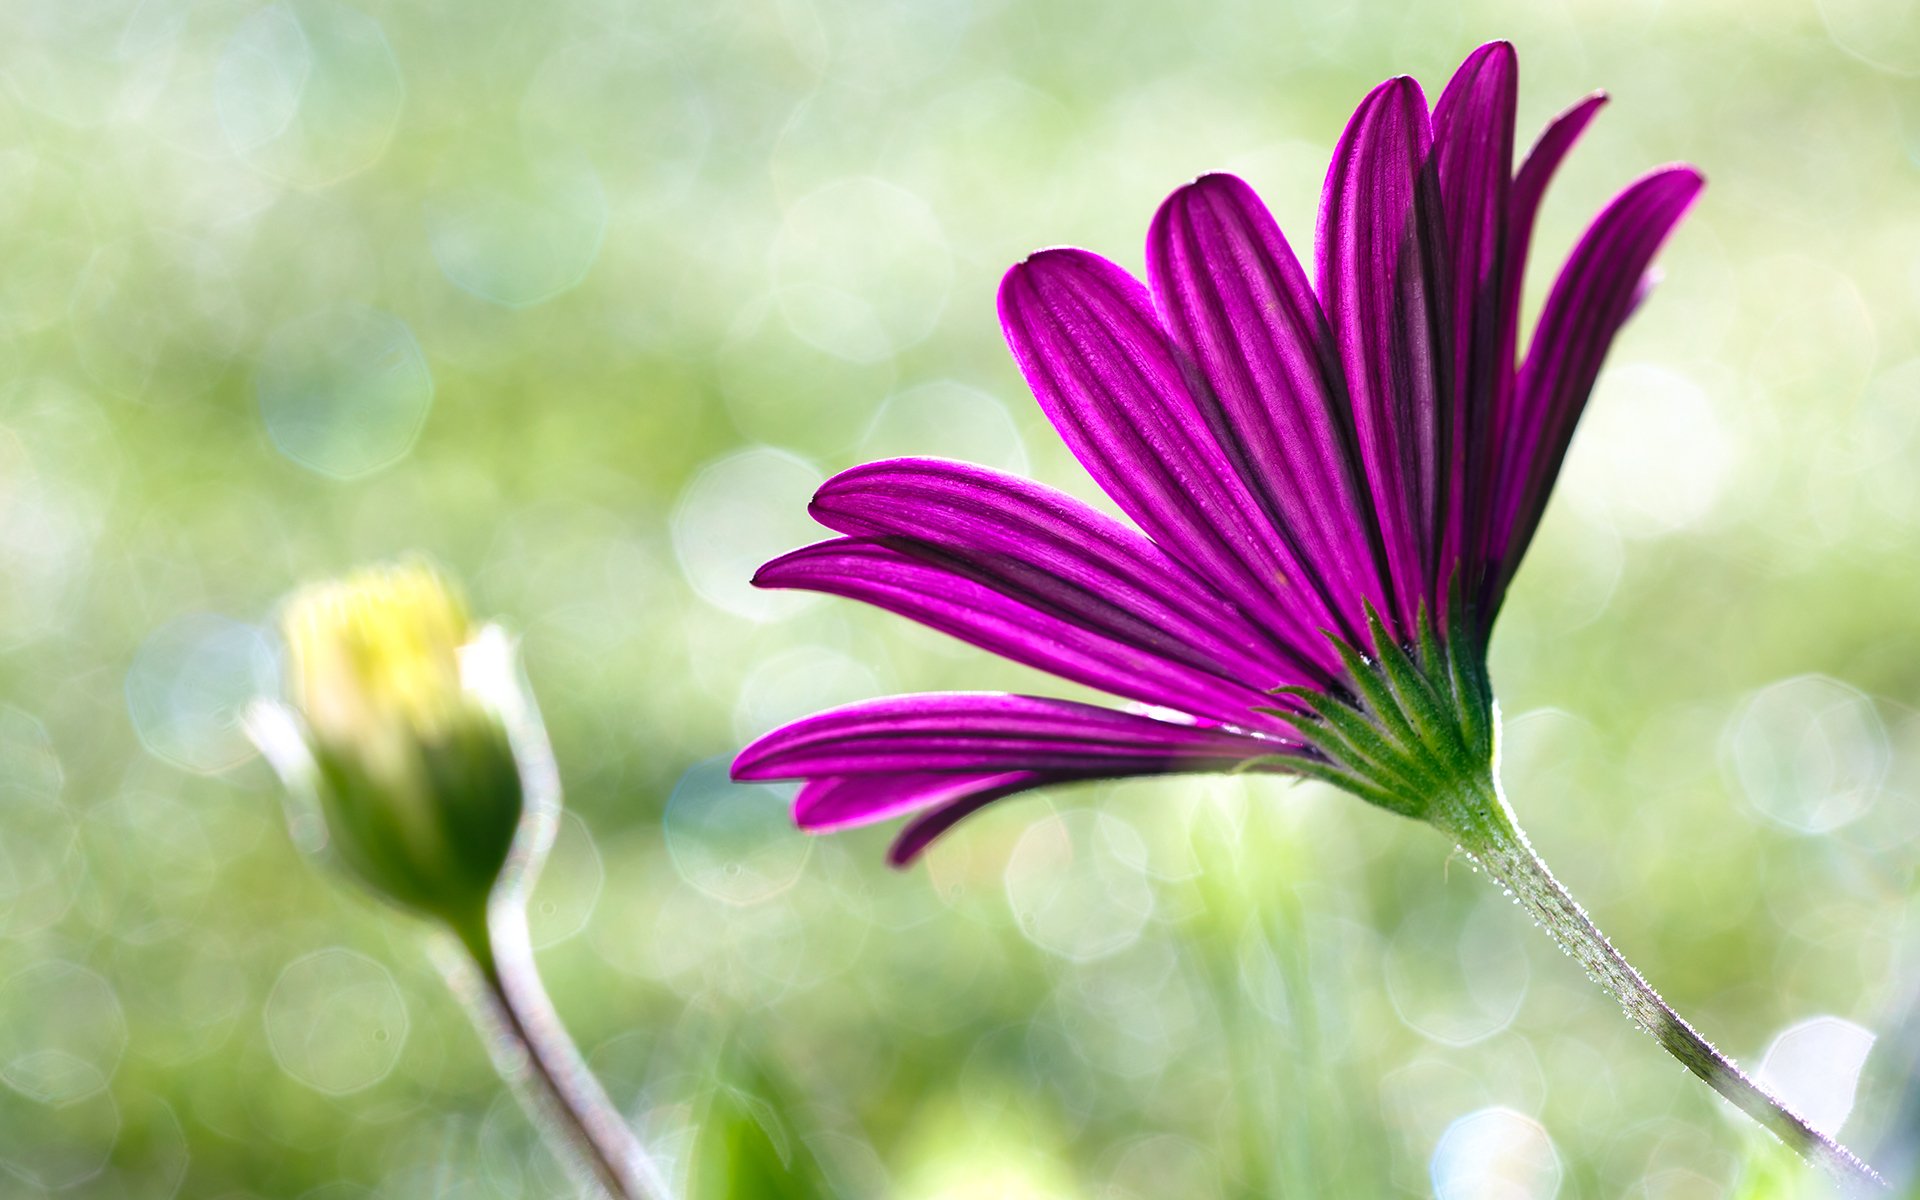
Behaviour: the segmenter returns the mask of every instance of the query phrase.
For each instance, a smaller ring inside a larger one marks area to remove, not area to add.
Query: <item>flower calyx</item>
[[[1329,633],[1345,670],[1345,690],[1334,691],[1300,687],[1276,688],[1274,694],[1292,697],[1298,708],[1270,710],[1290,720],[1314,755],[1287,763],[1298,774],[1328,782],[1388,810],[1448,828],[1457,822],[1454,810],[1464,800],[1486,794],[1494,781],[1499,719],[1487,675],[1484,650],[1464,604],[1452,604],[1444,639],[1424,606],[1416,619],[1416,637],[1404,645],[1391,636],[1371,604],[1366,611],[1367,631],[1375,651],[1372,655]]]

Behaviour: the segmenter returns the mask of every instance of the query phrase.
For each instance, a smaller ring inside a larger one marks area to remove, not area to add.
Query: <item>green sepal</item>
[[[1292,720],[1303,739],[1333,762],[1396,784],[1404,791],[1422,791],[1439,783],[1419,770],[1363,712],[1330,695],[1308,689],[1284,689],[1287,693],[1296,695],[1310,707],[1312,720],[1300,720],[1301,715],[1283,710],[1270,710]]]
[[[1365,703],[1364,709],[1389,735],[1411,736],[1414,731],[1382,674],[1378,660],[1331,634],[1327,634],[1341,661],[1348,681]]]
[[[1421,663],[1403,647],[1390,640],[1376,612],[1368,605],[1369,632],[1377,649],[1375,661],[1410,731],[1426,744],[1438,746],[1457,735],[1457,722],[1453,721],[1446,705],[1424,675]]]
[[[1461,730],[1470,753],[1491,759],[1494,751],[1491,689],[1485,666],[1485,649],[1476,630],[1470,624],[1467,610],[1455,586],[1449,614],[1447,643],[1446,675],[1456,710],[1462,715]]]
[[[1311,760],[1295,760],[1288,763],[1288,769],[1296,774],[1331,784],[1383,808],[1417,818],[1423,814],[1405,800],[1406,793],[1390,791],[1373,785],[1362,778],[1328,763]]]
[[[1288,764],[1298,774],[1331,783],[1385,809],[1421,819],[1434,820],[1436,807],[1493,779],[1496,718],[1484,666],[1484,651],[1471,620],[1456,596],[1448,615],[1446,636],[1442,638],[1430,613],[1422,608],[1409,643],[1395,642],[1371,604],[1366,609],[1367,632],[1373,644],[1371,654],[1331,634],[1329,638],[1345,669],[1342,681],[1350,691],[1293,687],[1273,689],[1273,694],[1292,697],[1304,711],[1278,708],[1267,710],[1288,720],[1316,754]]]
[[[314,795],[328,831],[328,852],[344,868],[377,895],[398,906],[462,929],[480,918],[505,865],[525,808],[520,770],[499,720],[476,708],[437,735],[399,748],[384,758],[374,759],[355,746],[337,745],[315,736],[308,741],[315,768]]]

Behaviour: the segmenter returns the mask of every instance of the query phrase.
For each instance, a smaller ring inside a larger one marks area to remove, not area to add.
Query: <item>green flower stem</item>
[[[1859,1158],[1820,1131],[1745,1074],[1672,1009],[1597,928],[1533,850],[1496,783],[1490,780],[1437,803],[1428,818],[1458,844],[1494,882],[1498,883],[1584,967],[1589,975],[1618,999],[1628,1016],[1691,1072],[1801,1156],[1818,1167],[1850,1195],[1882,1195],[1889,1189],[1885,1181]]]
[[[557,829],[562,791],[557,763],[543,723],[524,680],[499,681],[493,693],[521,778],[527,813],[483,918],[453,928],[471,963],[472,986],[461,987],[499,1073],[513,1086],[525,1109],[561,1160],[581,1181],[618,1200],[671,1200],[664,1178],[590,1070],[563,1026],[543,985],[532,952],[526,917],[526,902]]]
[[[531,951],[523,903],[518,895],[508,895],[494,903],[484,928],[459,937],[467,957],[453,979],[488,1046],[496,1070],[514,1089],[531,1118],[564,1164],[585,1184],[597,1187],[615,1200],[668,1200],[669,1192],[655,1165],[588,1067],[563,1026],[540,979]]]

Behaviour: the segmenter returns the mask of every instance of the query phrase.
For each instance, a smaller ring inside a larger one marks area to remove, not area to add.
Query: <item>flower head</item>
[[[1603,101],[1592,95],[1556,118],[1513,172],[1516,60],[1510,45],[1492,42],[1467,59],[1431,110],[1412,78],[1388,79],[1365,98],[1339,141],[1322,195],[1314,285],[1264,205],[1239,178],[1210,174],[1174,192],[1153,220],[1146,245],[1150,286],[1086,250],[1046,249],[1012,268],[1000,289],[1000,316],[1015,360],[1064,441],[1133,524],[1113,520],[1056,491],[980,467],[922,458],[866,464],[827,481],[810,511],[839,537],[776,558],[755,576],[759,586],[806,588],[868,601],[1017,661],[1133,701],[1127,710],[1023,695],[943,694],[892,697],[823,712],[774,731],[743,750],[733,768],[740,779],[803,778],[795,819],[816,830],[914,813],[892,856],[904,862],[963,817],[1004,796],[1054,782],[1236,768],[1324,777],[1382,806],[1427,819],[1462,778],[1491,775],[1496,732],[1485,645],[1611,340],[1644,295],[1650,261],[1703,186],[1691,167],[1664,167],[1634,181],[1599,213],[1558,275],[1524,356],[1518,350],[1520,286],[1537,208],[1548,180]]]
[[[383,755],[399,756],[410,741],[444,735],[473,704],[460,687],[460,650],[474,636],[464,603],[434,571],[418,562],[364,570],[345,579],[314,584],[294,594],[284,607],[283,627],[294,675],[294,699],[316,735],[329,740],[360,743]]]
[[[458,924],[478,920],[506,861],[524,809],[522,776],[501,710],[498,688],[512,649],[498,628],[475,630],[457,593],[435,570],[420,561],[366,570],[296,592],[284,606],[283,625],[293,676],[291,707],[259,705],[249,719],[253,734],[294,791],[316,800],[331,853],[378,894],[408,908]]]

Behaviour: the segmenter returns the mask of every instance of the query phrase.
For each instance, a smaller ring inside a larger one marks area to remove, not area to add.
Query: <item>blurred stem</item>
[[[1884,1180],[1866,1164],[1753,1081],[1678,1015],[1601,933],[1532,848],[1495,781],[1490,779],[1437,805],[1430,819],[1450,836],[1584,967],[1589,975],[1618,999],[1627,1015],[1685,1067],[1806,1160],[1818,1167],[1851,1195],[1879,1195],[1889,1190]]]
[[[529,687],[517,677],[496,681],[490,694],[509,737],[522,784],[526,810],[506,867],[483,916],[453,928],[474,969],[472,979],[455,981],[487,1042],[498,1073],[512,1085],[520,1101],[561,1161],[585,1184],[597,1187],[615,1200],[669,1200],[671,1194],[657,1168],[590,1070],[566,1031],[542,983],[532,951],[525,906],[556,830],[561,809],[561,781],[553,750]]]
[[[461,990],[485,1039],[497,1071],[510,1084],[554,1151],[581,1181],[597,1187],[615,1200],[668,1200],[669,1192],[649,1157],[590,1070],[561,1023],[537,971],[529,941],[524,905],[517,894],[498,898],[485,921],[473,929],[456,931],[475,971]]]

